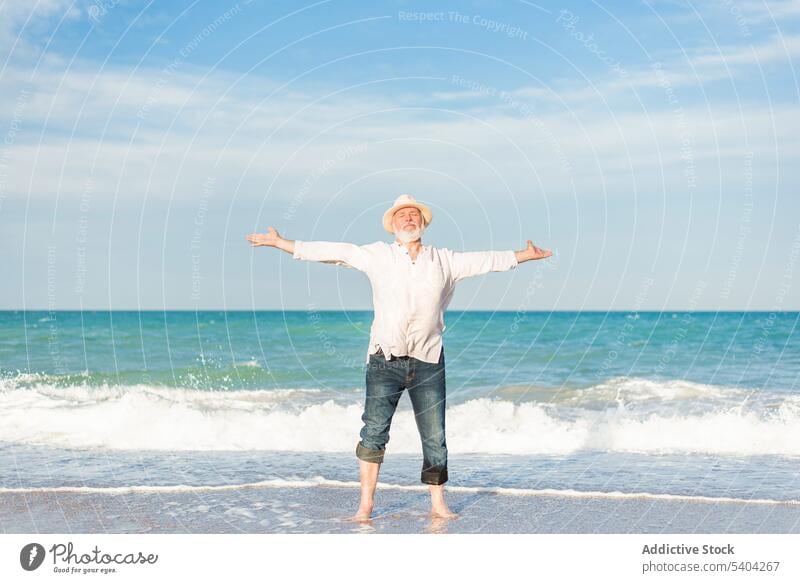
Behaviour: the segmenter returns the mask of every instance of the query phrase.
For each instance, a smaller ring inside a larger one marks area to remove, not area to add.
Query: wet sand
[[[687,498],[617,497],[610,495],[512,494],[489,491],[446,491],[449,508],[460,515],[454,519],[436,519],[429,516],[429,497],[424,487],[379,487],[372,519],[361,524],[346,520],[357,509],[359,490],[353,486],[312,485],[307,487],[234,487],[182,490],[125,491],[27,490],[0,493],[0,531],[7,533],[87,534],[92,533],[551,533],[800,533],[800,505],[790,503],[726,501]]]

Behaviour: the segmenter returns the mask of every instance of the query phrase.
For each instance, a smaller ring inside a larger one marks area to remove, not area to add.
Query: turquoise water
[[[797,312],[610,312],[451,312],[446,313],[445,351],[447,360],[448,440],[453,484],[611,491],[800,500],[800,391],[800,338]],[[0,488],[29,486],[241,483],[270,477],[356,479],[354,449],[360,427],[371,312],[7,312],[0,312],[0,464],[13,470],[0,475]],[[387,448],[386,476],[399,483],[417,483],[421,453],[408,397],[402,397]]]
[[[6,379],[20,373],[45,374],[57,386],[142,383],[207,390],[306,388],[349,388],[363,385],[363,368],[372,317],[372,312],[0,312],[0,370]],[[466,388],[530,384],[551,388],[582,388],[619,376],[658,380],[679,379],[700,383],[771,390],[795,391],[800,367],[800,336],[797,330],[798,313],[732,312],[667,312],[663,313],[577,312],[536,313],[448,311],[444,335],[450,384]]]

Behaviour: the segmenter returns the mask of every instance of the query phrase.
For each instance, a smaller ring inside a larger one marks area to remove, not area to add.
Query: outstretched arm
[[[529,260],[540,259],[551,256],[553,252],[535,247],[529,239],[527,249],[520,251],[490,251],[468,252],[452,252],[451,259],[451,266],[453,277],[456,282],[466,278],[484,274],[493,271],[506,271],[516,268],[518,264]]]
[[[369,246],[359,246],[351,243],[339,242],[287,240],[282,238],[273,227],[269,227],[267,234],[251,234],[246,239],[251,242],[251,246],[272,246],[292,254],[295,259],[321,262],[354,268],[367,273],[372,262],[372,254]]]
[[[536,247],[531,240],[527,240],[527,249],[520,251],[515,251],[515,255],[519,264],[525,261],[543,259],[552,256],[552,251]]]

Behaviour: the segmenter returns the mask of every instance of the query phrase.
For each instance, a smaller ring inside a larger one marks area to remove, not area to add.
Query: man
[[[422,482],[429,485],[433,516],[448,518],[458,516],[447,508],[442,485],[448,480],[445,429],[445,409],[446,397],[444,349],[442,341],[443,314],[451,300],[455,285],[463,279],[493,271],[507,271],[526,261],[548,258],[553,252],[535,247],[529,239],[523,251],[458,252],[422,244],[421,236],[432,220],[432,210],[409,195],[400,195],[383,216],[383,227],[396,237],[392,244],[381,241],[361,246],[348,243],[285,240],[270,226],[266,234],[251,234],[246,238],[254,246],[273,246],[292,254],[295,259],[323,262],[355,268],[367,274],[373,289],[374,317],[367,354],[366,395],[363,423],[356,451],[360,467],[361,501],[354,520],[368,520],[371,514],[380,465],[383,459],[392,418],[403,390],[408,388],[423,448]]]

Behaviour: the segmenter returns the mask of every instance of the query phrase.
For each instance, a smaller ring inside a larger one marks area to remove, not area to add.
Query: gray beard
[[[412,231],[409,231],[402,229],[396,233],[396,238],[403,243],[409,243],[414,241],[420,238],[423,233],[425,229],[423,226],[422,228],[418,228]]]

